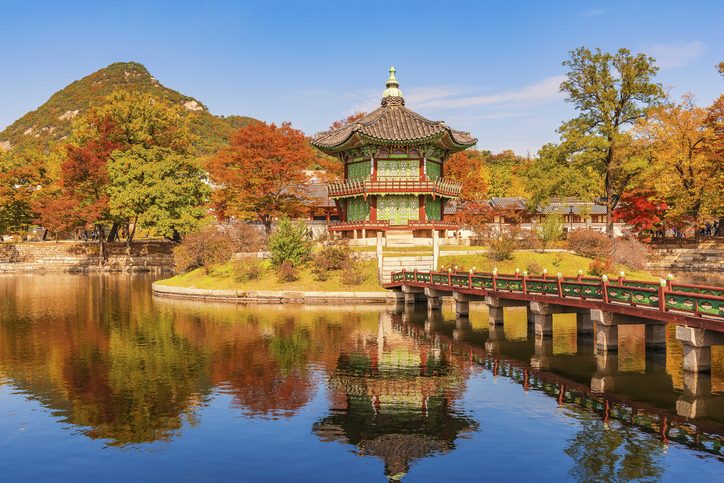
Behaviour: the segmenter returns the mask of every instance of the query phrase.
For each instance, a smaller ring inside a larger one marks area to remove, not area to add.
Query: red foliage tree
[[[486,197],[489,185],[489,179],[488,172],[485,166],[485,155],[479,151],[473,150],[466,150],[452,155],[445,163],[444,168],[444,176],[448,178],[455,179],[463,184],[461,195],[462,200],[481,200]]]
[[[651,191],[636,190],[631,192],[624,193],[618,202],[618,206],[613,215],[614,221],[623,222],[633,227],[636,232],[640,235],[651,231],[660,225],[668,207],[666,203],[656,198],[655,193]]]
[[[208,167],[213,182],[217,185],[213,195],[213,206],[220,218],[258,219],[263,222],[268,233],[271,229],[271,223],[275,217],[296,215],[304,211],[304,186],[309,178],[305,172],[315,155],[302,132],[292,128],[290,123],[285,123],[280,126],[258,122],[240,128],[232,137],[230,146],[222,149],[211,160]]]

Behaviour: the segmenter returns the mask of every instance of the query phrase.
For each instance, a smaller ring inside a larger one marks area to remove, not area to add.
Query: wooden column
[[[370,197],[370,209],[369,220],[372,221],[377,221],[377,200],[378,196],[375,195]]]
[[[424,221],[426,220],[425,207],[425,196],[420,194],[419,199],[419,219],[420,221]]]

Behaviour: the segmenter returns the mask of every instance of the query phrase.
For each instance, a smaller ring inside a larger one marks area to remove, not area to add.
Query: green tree
[[[587,162],[603,177],[603,193],[606,199],[607,213],[607,234],[613,236],[613,213],[619,197],[641,170],[640,160],[635,153],[632,160],[628,158],[625,145],[630,144],[623,129],[646,115],[648,108],[658,103],[664,96],[661,85],[652,81],[658,69],[654,64],[654,59],[643,54],[634,54],[623,48],[612,54],[597,49],[593,52],[583,46],[570,53],[570,58],[563,63],[568,69],[567,78],[561,85],[561,91],[568,95],[567,101],[572,103],[579,112],[579,116],[563,124],[559,131],[563,137],[575,143],[578,151],[588,157]]]
[[[109,194],[109,207],[112,215],[129,221],[128,244],[132,241],[136,228],[150,229],[163,236],[179,243],[181,236],[196,229],[206,214],[205,204],[211,191],[205,180],[204,172],[186,155],[177,153],[168,148],[154,146],[149,148],[138,145],[126,151],[117,151],[112,154],[108,167],[110,183]]]
[[[23,152],[10,152],[0,151],[0,234],[26,232],[37,216],[32,206],[32,202],[40,188],[49,182],[49,177],[43,157],[38,151],[27,150]]]
[[[560,240],[563,235],[563,224],[561,216],[557,214],[550,214],[545,217],[542,223],[539,224],[536,228],[536,237],[540,240],[542,252],[545,252],[546,247],[552,242]]]
[[[285,262],[290,262],[293,266],[298,266],[304,263],[309,259],[312,249],[312,244],[306,235],[306,228],[304,224],[300,222],[293,222],[286,218],[282,218],[276,230],[269,236],[268,245],[271,256],[271,261],[274,266],[278,266]]]

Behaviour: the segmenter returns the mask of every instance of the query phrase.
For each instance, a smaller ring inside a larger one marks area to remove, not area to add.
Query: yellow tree
[[[707,121],[709,114],[706,109],[697,107],[692,96],[688,94],[682,97],[681,103],[655,107],[651,110],[646,118],[640,119],[635,128],[635,134],[652,148],[652,164],[649,180],[659,196],[667,202],[669,208],[666,218],[675,223],[701,223],[715,216],[717,211],[721,209],[723,187],[721,174],[722,166],[710,148],[715,141],[716,132]]]

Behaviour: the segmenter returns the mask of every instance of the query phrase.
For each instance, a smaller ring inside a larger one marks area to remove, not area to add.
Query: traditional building
[[[372,244],[379,235],[389,236],[394,232],[398,238],[428,239],[458,228],[454,223],[442,221],[442,215],[446,201],[458,197],[461,189],[460,183],[444,178],[444,162],[451,154],[475,145],[477,140],[468,133],[454,130],[441,121],[431,121],[405,107],[405,101],[395,76],[395,69],[391,68],[379,108],[359,119],[340,128],[317,134],[311,143],[320,150],[339,159],[345,165],[344,180],[327,185],[329,197],[336,202],[341,221],[330,226],[330,230],[342,233],[344,237],[358,239],[362,245],[368,239]]]

